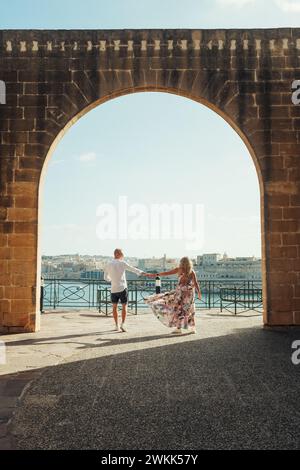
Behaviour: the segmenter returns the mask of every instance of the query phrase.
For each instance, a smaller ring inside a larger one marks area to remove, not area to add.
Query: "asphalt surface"
[[[198,334],[175,337],[151,315],[128,318],[129,333],[112,333],[110,318],[99,326],[99,332],[91,342],[79,344],[76,353],[56,365],[46,367],[24,394],[13,419],[13,432],[17,449],[154,449],[158,450],[213,449],[296,449],[300,447],[300,365],[293,365],[291,359],[293,339],[300,339],[300,329],[264,330],[259,317],[233,317],[202,314],[198,320]]]

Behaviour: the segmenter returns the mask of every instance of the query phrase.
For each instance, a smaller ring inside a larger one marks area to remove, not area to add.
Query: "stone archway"
[[[291,84],[300,68],[300,29],[287,29],[273,30],[159,30],[107,31],[1,31],[0,79],[6,84],[6,104],[0,107],[1,152],[0,161],[0,238],[1,242],[0,259],[0,328],[2,332],[34,331],[39,328],[38,300],[39,296],[38,249],[38,205],[40,180],[45,164],[57,142],[68,128],[81,116],[100,103],[121,95],[141,91],[162,91],[179,94],[204,104],[220,114],[238,133],[246,144],[255,164],[259,180],[261,196],[264,323],[268,325],[300,325],[300,176],[298,135],[300,128],[300,109],[291,102]]]

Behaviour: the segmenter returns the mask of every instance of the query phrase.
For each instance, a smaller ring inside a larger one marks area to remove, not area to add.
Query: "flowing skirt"
[[[175,290],[164,293],[151,295],[145,301],[151,308],[155,316],[167,327],[174,327],[184,329],[195,326],[195,299],[194,288],[190,286],[182,286],[178,285]]]

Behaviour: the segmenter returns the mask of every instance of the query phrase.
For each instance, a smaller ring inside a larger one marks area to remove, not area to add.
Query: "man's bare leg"
[[[126,322],[127,310],[127,304],[122,304],[122,323],[125,323]]]
[[[122,321],[121,328],[123,332],[127,332],[125,324],[126,320],[127,312],[127,304],[123,303],[125,304],[122,304]]]
[[[119,330],[119,326],[118,311],[118,304],[115,304],[114,302],[113,307],[113,315],[117,330],[118,328]]]

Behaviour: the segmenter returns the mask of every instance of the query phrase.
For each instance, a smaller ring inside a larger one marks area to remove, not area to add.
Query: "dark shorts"
[[[113,304],[117,304],[119,301],[120,300],[122,304],[127,304],[128,300],[128,293],[126,288],[124,291],[116,293],[111,293],[111,300]]]

